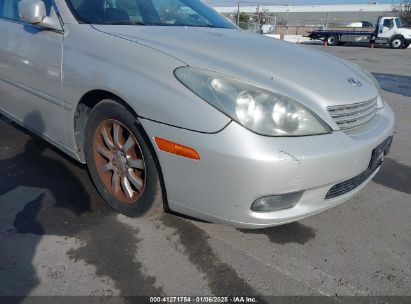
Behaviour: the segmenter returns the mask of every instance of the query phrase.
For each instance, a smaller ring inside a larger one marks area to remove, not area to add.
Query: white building
[[[392,4],[339,4],[335,5],[271,5],[259,6],[259,11],[268,11],[269,15],[274,17],[278,20],[287,20],[288,25],[299,24],[310,24],[322,21],[322,22],[327,21],[330,23],[349,23],[359,21],[368,21],[375,22],[380,15],[390,15],[393,9]],[[238,8],[233,6],[231,7],[214,7],[218,12],[228,17],[235,14]],[[240,12],[244,12],[251,15],[255,14],[257,10],[257,6],[240,6]]]
[[[326,5],[278,5],[258,6],[262,9],[267,9],[273,13],[303,13],[336,12],[357,12],[361,11],[368,12],[387,12],[392,11],[392,4],[376,4],[348,4]],[[225,13],[223,14],[231,13],[237,9],[237,7],[214,7],[214,9],[220,13]],[[255,13],[257,6],[241,6],[240,9],[241,12],[250,13]]]

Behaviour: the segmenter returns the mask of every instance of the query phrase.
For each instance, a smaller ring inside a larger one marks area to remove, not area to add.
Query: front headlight
[[[174,71],[176,78],[197,95],[228,116],[239,123],[246,128],[256,133],[267,136],[299,136],[325,134],[331,132],[331,130],[328,125],[306,107],[294,100],[281,94],[269,91],[242,80],[219,73],[197,68],[185,67],[180,67]]]

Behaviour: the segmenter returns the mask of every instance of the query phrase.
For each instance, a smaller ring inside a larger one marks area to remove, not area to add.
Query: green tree
[[[250,16],[246,13],[242,12],[240,12],[239,19],[240,24],[248,24],[250,20]],[[235,13],[233,18],[235,23],[237,22],[237,15],[238,13],[237,12]]]

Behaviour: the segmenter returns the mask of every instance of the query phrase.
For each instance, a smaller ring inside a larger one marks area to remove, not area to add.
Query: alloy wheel
[[[93,140],[94,159],[99,176],[108,191],[119,201],[126,204],[131,204],[137,201],[144,191],[146,182],[146,167],[143,155],[140,147],[136,138],[126,126],[117,120],[108,119],[101,122],[96,129]]]

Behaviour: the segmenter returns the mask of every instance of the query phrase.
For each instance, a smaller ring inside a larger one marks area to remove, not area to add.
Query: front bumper
[[[364,182],[352,191],[331,199],[325,199],[327,193],[334,185],[350,179],[365,171],[369,165],[373,149],[393,134],[395,117],[387,103],[384,108],[379,110],[374,118],[364,126],[348,132],[337,131],[327,135],[287,138],[279,138],[259,136],[233,122],[220,132],[215,134],[204,134],[176,128],[143,119],[142,123],[150,138],[159,137],[193,148],[199,153],[201,159],[197,161],[184,158],[156,150],[161,167],[169,205],[171,210],[204,220],[242,228],[260,228],[278,225],[298,220],[330,208],[348,200],[366,185],[378,171],[378,169]],[[254,212],[249,208],[256,199],[267,196],[298,191],[304,191],[300,200],[293,208],[272,212]]]

